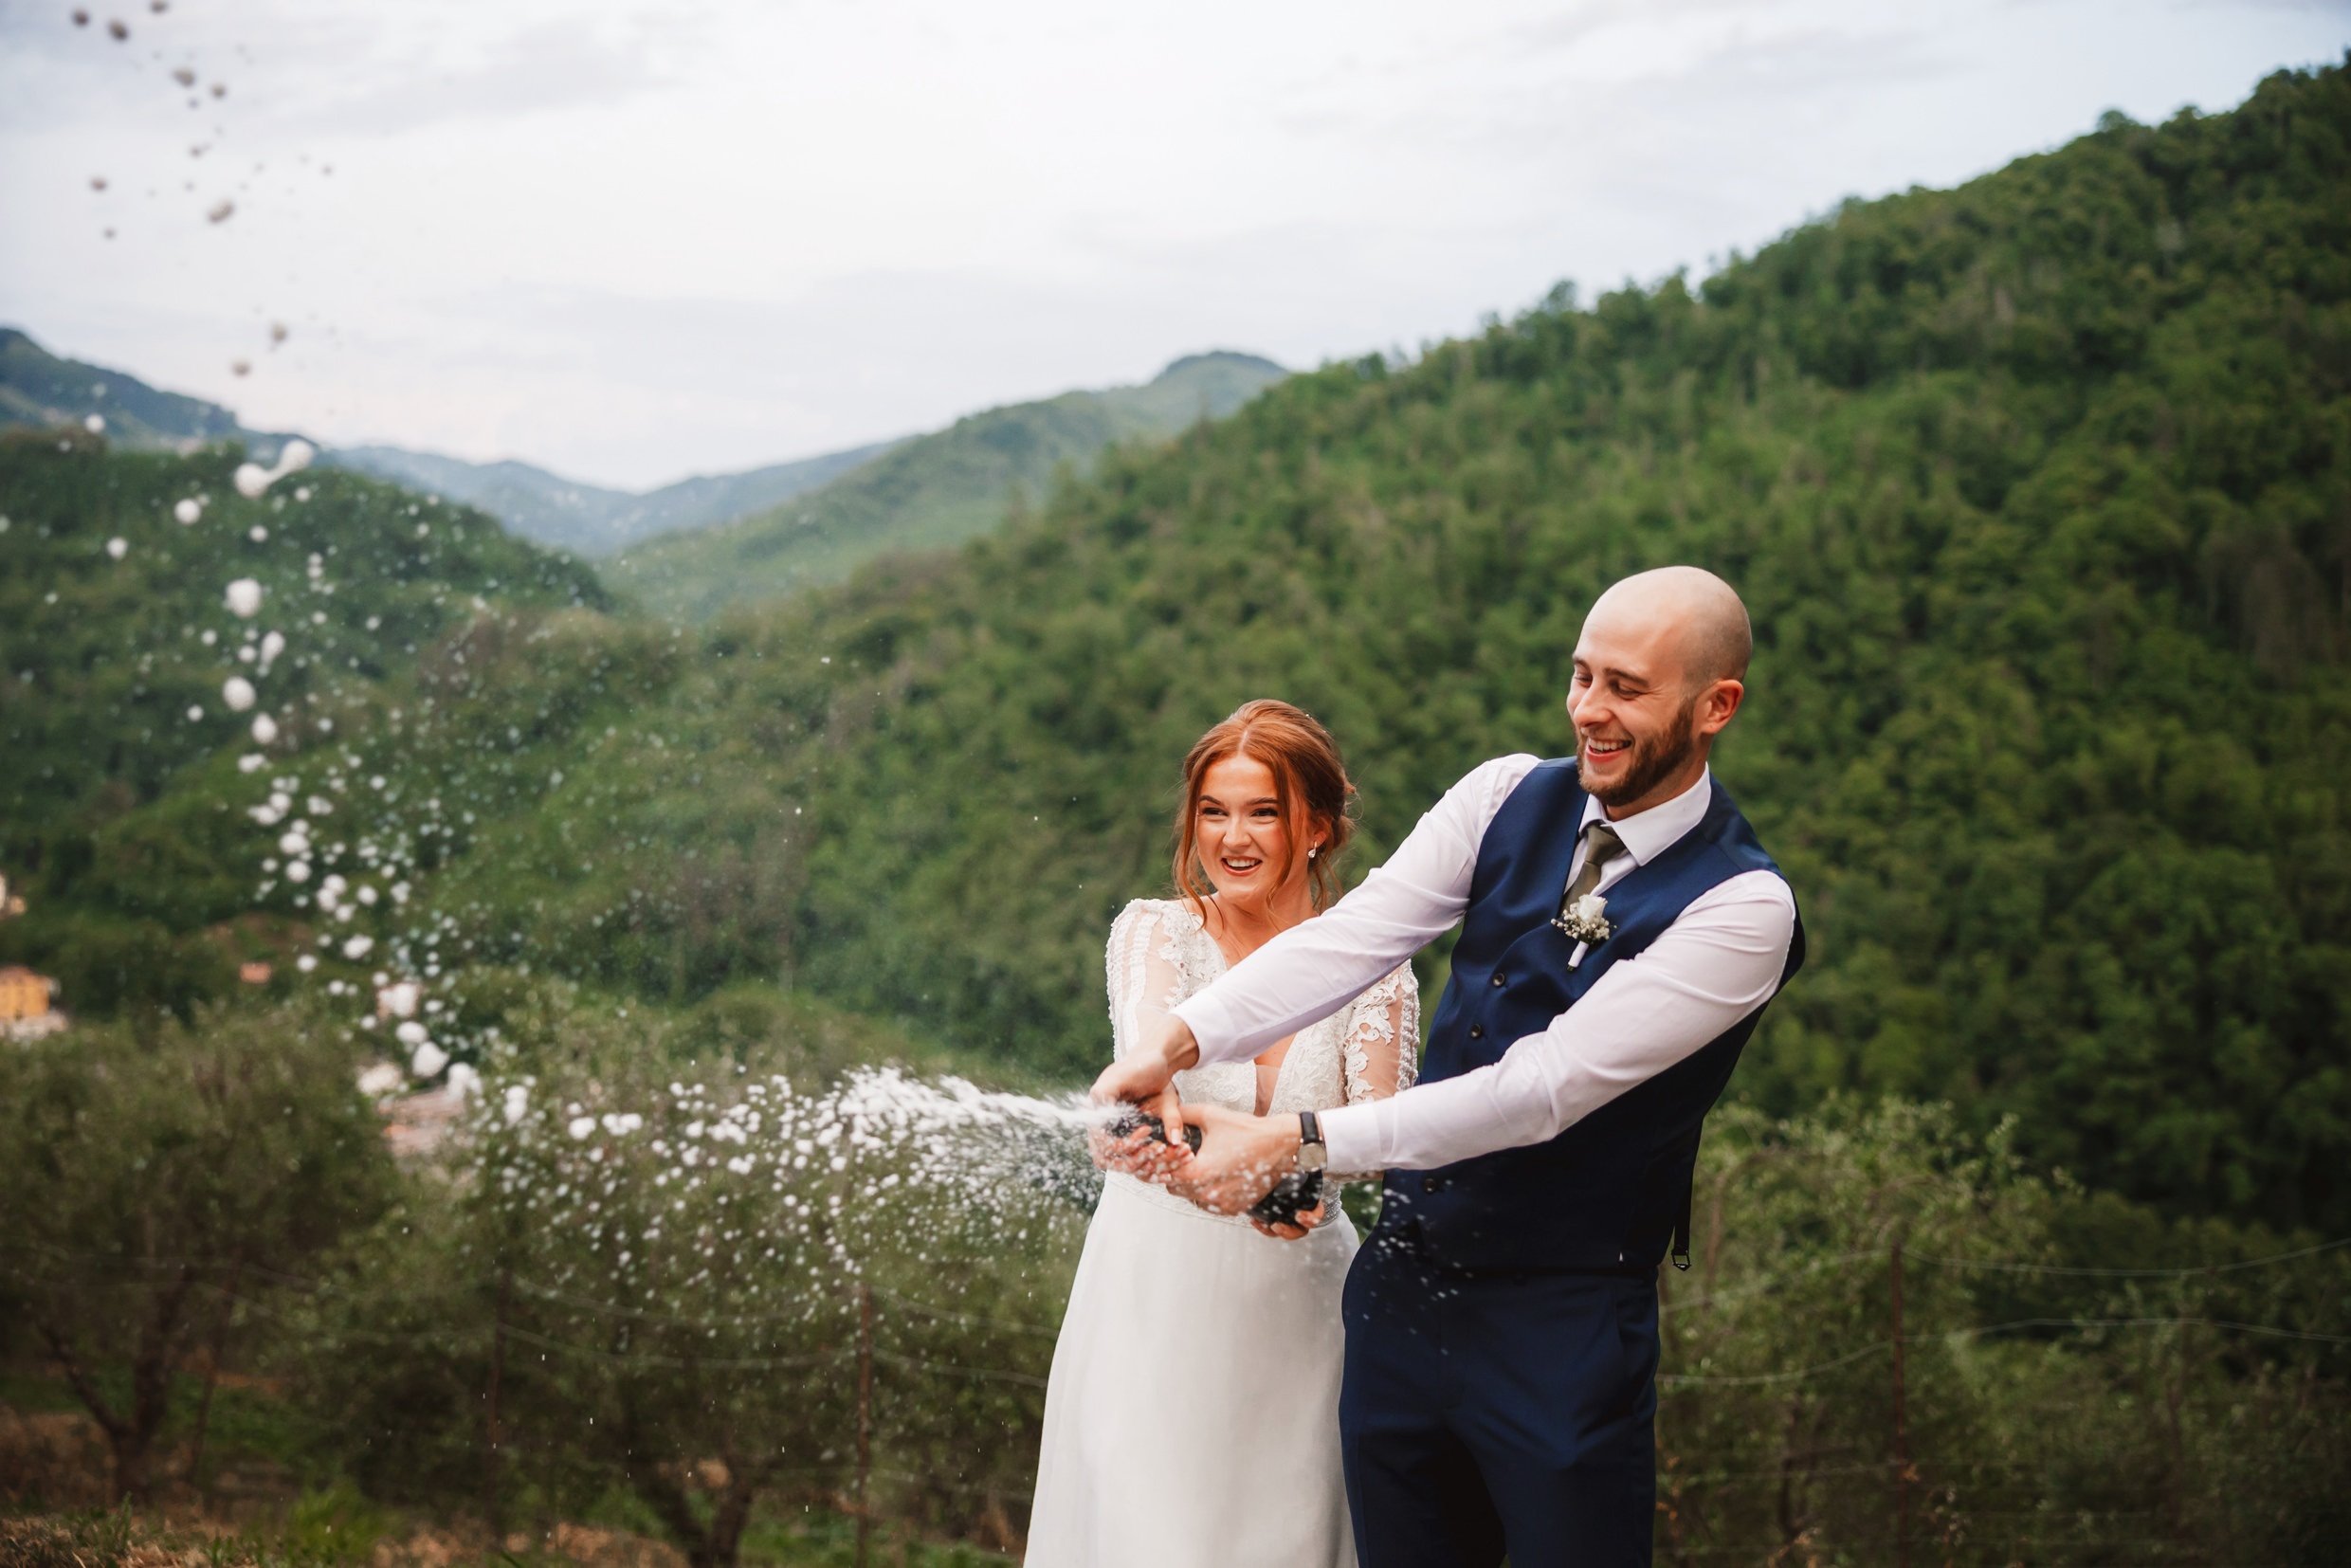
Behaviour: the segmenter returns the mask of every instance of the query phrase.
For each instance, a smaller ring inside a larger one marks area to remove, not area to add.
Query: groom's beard
[[[1585,742],[1579,735],[1577,742],[1578,779],[1585,791],[1607,807],[1617,807],[1640,799],[1685,764],[1697,747],[1692,726],[1697,697],[1690,697],[1663,736],[1634,741],[1629,762],[1620,779],[1611,784],[1596,783],[1585,760]]]

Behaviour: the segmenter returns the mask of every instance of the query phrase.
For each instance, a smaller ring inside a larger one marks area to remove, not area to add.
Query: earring
[[[1309,860],[1315,858],[1320,852],[1320,845],[1309,848]]]

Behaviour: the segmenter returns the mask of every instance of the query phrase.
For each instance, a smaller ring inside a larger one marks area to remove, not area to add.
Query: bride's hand
[[[1298,1240],[1305,1237],[1328,1219],[1328,1197],[1310,1209],[1299,1211],[1294,1224],[1271,1225],[1250,1216],[1250,1225],[1263,1234],[1282,1240]]]
[[[1098,1168],[1128,1174],[1147,1182],[1161,1184],[1182,1172],[1193,1157],[1188,1145],[1180,1141],[1169,1142],[1154,1137],[1148,1127],[1139,1124],[1123,1136],[1114,1136],[1106,1123],[1098,1123],[1088,1130],[1088,1153]],[[1176,1103],[1178,1119],[1171,1124],[1181,1131],[1180,1102],[1172,1086],[1165,1091],[1165,1099]]]
[[[1092,1087],[1089,1097],[1098,1103],[1130,1103],[1159,1117],[1172,1135],[1183,1124],[1180,1100],[1173,1083],[1175,1073],[1197,1060],[1197,1046],[1188,1027],[1177,1017],[1163,1017],[1141,1047],[1117,1061],[1103,1072]]]

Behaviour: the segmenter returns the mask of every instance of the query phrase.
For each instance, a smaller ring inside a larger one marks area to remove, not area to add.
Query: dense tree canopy
[[[1959,189],[1852,205],[1707,281],[1549,305],[1399,372],[1374,360],[1296,379],[1165,453],[1127,457],[1026,529],[947,560],[869,576],[833,599],[733,623],[660,718],[760,781],[739,814],[709,797],[688,844],[798,890],[792,954],[804,981],[975,1043],[1081,1071],[1102,1053],[1098,943],[1118,903],[1155,884],[1176,762],[1194,733],[1248,696],[1285,695],[1329,721],[1357,767],[1375,856],[1468,764],[1504,750],[1562,748],[1565,662],[1584,606],[1615,575],[1667,560],[1705,563],[1743,588],[1760,635],[1751,705],[1718,760],[1805,900],[1818,959],[1752,1048],[1738,1091],[1783,1107],[1855,1085],[2023,1112],[2032,1151],[2143,1195],[2296,1219],[2351,1215],[2333,1173],[2351,1138],[2343,1048],[2351,1019],[2351,846],[2342,810],[2351,732],[2340,673],[2351,575],[2351,86],[2331,72],[2274,78],[2236,114],[2145,128],[2123,122]]]

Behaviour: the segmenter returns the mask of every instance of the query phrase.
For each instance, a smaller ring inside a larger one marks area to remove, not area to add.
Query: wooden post
[[[232,1267],[210,1344],[188,1467],[188,1479],[202,1504],[210,1507],[211,1488],[202,1468],[209,1429],[209,1418],[242,1277],[243,1263],[241,1258]]]
[[[858,1286],[859,1318],[856,1486],[857,1524],[854,1561],[857,1568],[867,1568],[870,1526],[869,1490],[874,1323],[874,1305],[870,1285],[861,1280]]]
[[[502,1440],[501,1399],[511,1279],[510,1268],[500,1268],[494,1309],[493,1336],[486,1394],[485,1429],[485,1460],[483,1469],[483,1511],[493,1541],[493,1550],[501,1549],[504,1538],[500,1481],[501,1454]]]
[[[1903,1241],[1899,1237],[1893,1242],[1890,1257],[1890,1287],[1893,1383],[1892,1388],[1893,1456],[1896,1501],[1896,1559],[1898,1568],[1909,1568],[1909,1466],[1905,1413]]]

